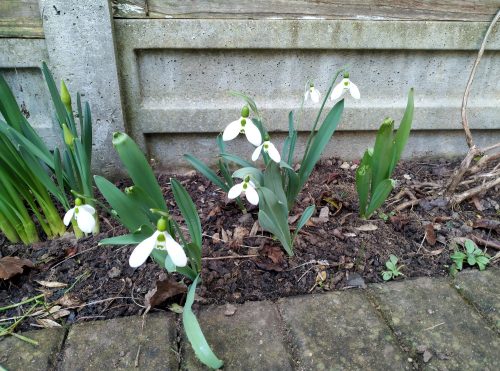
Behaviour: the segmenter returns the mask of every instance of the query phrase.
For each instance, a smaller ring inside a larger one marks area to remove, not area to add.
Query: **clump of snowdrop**
[[[80,198],[75,198],[75,206],[67,211],[63,219],[64,225],[68,226],[70,222],[74,219],[77,223],[79,229],[85,233],[92,233],[96,225],[95,212],[96,214],[94,207],[84,204]]]
[[[354,99],[360,99],[360,93],[358,87],[350,80],[348,72],[344,72],[344,77],[340,83],[335,86],[332,92],[331,96],[331,100],[335,100],[341,97],[345,92],[349,91],[349,92]]]
[[[239,119],[232,122],[224,129],[222,137],[224,141],[229,141],[237,137],[240,133],[244,134],[249,142],[258,147],[262,142],[262,137],[260,132],[256,125],[252,121],[249,117],[250,110],[248,106],[244,106],[241,111],[241,116]]]
[[[166,219],[162,217],[157,221],[157,230],[149,237],[140,242],[133,251],[129,259],[129,265],[134,268],[138,267],[143,264],[152,253],[154,249],[163,250],[167,252],[175,266],[184,267],[187,265],[187,257],[182,246],[173,239],[171,235],[167,231],[167,223]]]

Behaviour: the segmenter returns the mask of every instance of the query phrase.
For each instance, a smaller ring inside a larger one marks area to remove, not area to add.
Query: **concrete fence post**
[[[39,0],[40,11],[42,18],[48,57],[48,64],[56,80],[63,78],[72,94],[81,93],[83,101],[88,101],[91,106],[94,127],[93,131],[94,137],[93,170],[104,175],[113,176],[119,173],[119,161],[112,147],[112,133],[116,131],[124,131],[124,122],[118,78],[112,20],[109,0]]]

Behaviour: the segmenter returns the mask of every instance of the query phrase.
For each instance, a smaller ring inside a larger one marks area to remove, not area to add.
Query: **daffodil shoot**
[[[237,137],[240,133],[245,135],[248,141],[255,146],[259,146],[262,142],[262,137],[260,132],[256,125],[252,121],[249,117],[249,106],[244,106],[241,111],[241,116],[239,119],[232,122],[224,129],[222,137],[224,141],[228,141],[232,140]]]
[[[167,231],[167,220],[163,217],[158,220],[157,229],[151,236],[139,243],[133,251],[129,259],[129,265],[134,268],[136,268],[145,263],[148,257],[150,256],[154,249],[163,250],[167,252],[175,266],[180,267],[185,267],[187,264],[187,257],[182,246],[175,241]]]
[[[360,92],[357,86],[351,81],[349,77],[349,73],[345,72],[347,73],[344,73],[344,77],[340,83],[335,86],[332,92],[331,96],[331,100],[335,100],[339,98],[344,95],[344,93],[348,91],[353,98],[356,99],[360,99]]]
[[[67,211],[63,219],[64,225],[68,226],[70,222],[74,219],[77,223],[79,229],[83,232],[88,234],[93,232],[96,224],[95,214],[96,212],[94,207],[82,203],[82,200],[79,198],[75,198],[75,206]]]

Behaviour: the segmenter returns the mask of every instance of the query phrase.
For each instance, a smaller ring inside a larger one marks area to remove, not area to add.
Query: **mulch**
[[[282,297],[363,286],[367,283],[382,282],[381,274],[391,253],[397,256],[402,267],[403,279],[426,276],[445,276],[449,274],[454,239],[466,238],[499,241],[499,230],[487,226],[499,221],[499,191],[494,189],[475,202],[465,203],[452,210],[442,198],[428,196],[421,184],[441,185],[448,179],[456,162],[429,160],[402,162],[393,176],[399,183],[379,214],[366,221],[357,215],[357,197],[354,184],[355,165],[335,159],[322,161],[301,193],[291,214],[291,225],[308,205],[315,204],[316,212],[311,222],[299,233],[295,245],[295,255],[289,258],[281,248],[279,242],[257,228],[257,207],[249,207],[246,215],[218,189],[194,171],[177,177],[188,190],[199,209],[204,234],[202,284],[197,293],[197,304],[239,303],[258,300],[275,300]],[[123,234],[127,232],[110,215],[101,215],[101,234],[76,241],[70,233],[57,240],[45,241],[29,246],[10,244],[0,236],[0,256],[17,256],[31,260],[35,266],[7,281],[0,281],[0,307],[16,303],[42,293],[50,303],[57,302],[69,312],[56,321],[70,323],[138,314],[144,310],[146,294],[155,288],[157,279],[165,279],[164,271],[151,261],[135,270],[128,266],[128,258],[134,246],[96,246],[102,238]],[[162,173],[158,178],[173,213],[177,216],[169,183],[170,175]],[[410,200],[412,196],[422,199],[419,204],[396,213],[392,212],[398,205]],[[183,293],[160,304],[158,309],[167,310],[174,303],[183,303]],[[23,306],[2,313],[0,320],[21,314],[27,307]],[[29,317],[19,328],[28,329],[41,325]],[[64,282],[67,287],[48,287],[40,282]],[[488,253],[495,256],[496,250],[488,248]],[[127,181],[116,183],[124,186]],[[179,282],[181,276],[174,275]]]

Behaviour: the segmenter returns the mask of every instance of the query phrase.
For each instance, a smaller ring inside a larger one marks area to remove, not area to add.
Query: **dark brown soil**
[[[465,203],[452,211],[442,199],[428,196],[416,187],[424,182],[442,184],[451,173],[452,164],[445,162],[407,162],[400,165],[395,175],[398,186],[382,209],[388,215],[375,215],[368,221],[360,219],[357,213],[357,197],[354,186],[354,169],[345,169],[341,160],[327,160],[317,167],[310,181],[300,195],[296,207],[291,213],[292,219],[313,202],[317,208],[313,221],[299,233],[295,246],[295,257],[286,257],[278,243],[260,229],[254,237],[249,236],[256,219],[257,208],[249,208],[248,214],[243,214],[233,202],[229,203],[225,195],[204,178],[194,173],[177,177],[186,187],[199,208],[205,238],[203,247],[204,265],[202,274],[203,282],[198,292],[200,303],[222,303],[269,299],[274,300],[281,297],[335,289],[343,289],[371,282],[382,282],[381,273],[390,254],[396,255],[403,266],[404,277],[444,276],[449,274],[450,256],[453,252],[450,242],[457,237],[479,237],[485,240],[499,241],[499,230],[475,228],[478,219],[499,221],[499,190],[492,190],[478,201],[479,205]],[[45,293],[47,303],[53,303],[67,293],[60,306],[67,307],[70,313],[57,322],[71,322],[136,314],[142,311],[146,293],[155,287],[155,281],[165,272],[151,261],[135,270],[128,266],[128,257],[134,246],[111,247],[96,245],[103,238],[127,233],[108,215],[103,215],[100,235],[75,241],[70,234],[58,240],[42,242],[32,246],[12,245],[1,239],[0,256],[17,256],[30,259],[36,266],[7,281],[0,281],[0,308]],[[393,215],[390,211],[410,198],[407,194],[397,201],[394,196],[404,188],[423,200],[416,206]],[[0,320],[22,314],[31,304],[1,312]],[[169,184],[169,175],[163,174],[159,176],[167,200],[173,200]],[[63,288],[47,288],[36,281],[62,282],[69,285]],[[325,220],[318,218],[321,208],[329,208],[329,217]],[[33,328],[35,320],[30,318],[21,325],[21,329]],[[181,296],[161,306],[166,309],[169,304],[183,301]],[[497,252],[489,248],[488,253],[493,256]]]

